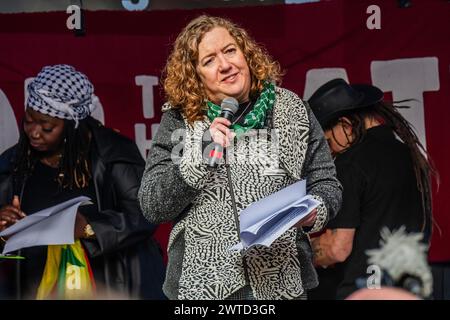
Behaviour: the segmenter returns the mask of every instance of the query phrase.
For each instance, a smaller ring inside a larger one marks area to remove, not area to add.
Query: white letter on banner
[[[153,86],[158,86],[158,77],[152,76],[140,75],[135,77],[135,81],[136,85],[142,86],[142,92],[143,110],[144,118],[149,119],[154,118],[154,95]]]
[[[75,5],[69,5],[66,11],[67,14],[73,13],[72,15],[67,18],[66,25],[69,30],[71,30],[75,29],[80,30],[81,28],[81,11],[79,6]]]
[[[122,5],[126,10],[131,11],[141,11],[146,9],[149,3],[149,0],[138,0],[137,3],[134,3],[130,0],[122,0]]]
[[[371,6],[367,7],[366,13],[371,15],[367,18],[366,25],[369,30],[377,29],[381,29],[381,10],[379,6],[377,5],[369,5]]]
[[[143,158],[146,159],[147,157],[147,151],[150,149],[152,140],[151,139],[147,139],[147,134],[146,125],[142,123],[136,123],[135,126],[135,142]],[[151,125],[151,138],[155,135],[159,127],[159,123],[156,123]]]
[[[338,78],[342,78],[348,82],[347,74],[345,69],[341,68],[324,68],[320,69],[311,69],[307,71],[306,75],[305,88],[303,98],[305,100],[309,99],[314,92],[321,86],[327,82],[333,79]]]
[[[0,88],[0,149],[0,154],[18,142],[19,136],[19,132],[15,115],[7,97]]]
[[[438,61],[437,57],[424,57],[420,58],[400,59],[384,61],[372,61],[371,68],[372,83],[385,92],[392,91],[393,100],[396,101],[407,99],[414,99],[418,100],[402,103],[411,107],[408,109],[399,109],[403,116],[412,124],[421,143],[426,149],[426,135],[424,113],[423,91],[438,91],[440,87],[439,80]]]

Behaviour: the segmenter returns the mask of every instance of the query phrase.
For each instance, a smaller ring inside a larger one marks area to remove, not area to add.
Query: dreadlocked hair
[[[84,188],[88,186],[91,175],[91,167],[89,159],[90,139],[90,131],[87,123],[89,118],[79,121],[78,129],[75,129],[75,122],[68,120],[64,120],[62,156],[59,163],[57,181],[61,188],[76,189]],[[22,125],[20,130],[20,134],[14,166],[14,184],[18,187],[26,178],[32,174],[36,163],[40,158],[40,153],[31,148],[29,140],[25,133]]]
[[[423,231],[428,221],[432,221],[432,205],[431,178],[434,177],[439,185],[439,177],[431,158],[419,140],[411,125],[400,113],[397,109],[406,108],[411,108],[408,106],[400,106],[386,101],[382,101],[368,107],[363,108],[359,111],[345,115],[351,123],[353,136],[352,145],[361,142],[365,137],[367,130],[365,126],[365,119],[374,119],[391,128],[395,133],[409,148],[411,155],[418,189],[421,194],[424,219],[422,230]],[[326,127],[330,128],[337,124],[340,120],[338,119]],[[396,102],[401,103],[411,101],[409,99]]]

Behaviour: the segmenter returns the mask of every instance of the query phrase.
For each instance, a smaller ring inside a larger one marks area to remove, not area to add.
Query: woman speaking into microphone
[[[335,176],[335,168],[320,126],[309,109],[296,94],[277,86],[281,78],[280,67],[244,30],[228,20],[218,17],[200,16],[189,23],[178,36],[165,68],[164,87],[168,102],[164,104],[161,122],[149,154],[139,193],[140,204],[146,218],[154,223],[173,221],[168,247],[168,266],[164,288],[165,294],[171,299],[305,299],[307,290],[317,285],[317,279],[311,260],[311,250],[306,232],[317,232],[337,213],[341,199],[341,187]],[[228,250],[239,241],[239,227],[236,215],[251,204],[302,179],[307,179],[307,192],[322,203],[318,208],[281,236],[269,247],[255,246],[242,253]],[[211,169],[203,155],[208,155],[208,148],[204,149],[204,137],[212,137],[213,142],[222,146],[233,158]],[[221,105],[225,98],[235,98],[239,104],[232,121],[221,117]],[[275,157],[261,147],[267,145],[266,136],[257,132],[277,132],[278,152]],[[267,170],[274,167],[278,170]]]

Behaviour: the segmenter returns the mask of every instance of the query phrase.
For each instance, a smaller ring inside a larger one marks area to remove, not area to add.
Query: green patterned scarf
[[[231,127],[238,136],[246,132],[251,129],[258,129],[263,128],[268,110],[272,110],[275,100],[275,86],[270,82],[266,81],[264,88],[258,98],[255,104],[252,109],[244,118],[244,125],[233,124]],[[212,121],[221,114],[221,107],[215,104],[210,101],[207,101],[208,108],[207,113],[208,118]]]

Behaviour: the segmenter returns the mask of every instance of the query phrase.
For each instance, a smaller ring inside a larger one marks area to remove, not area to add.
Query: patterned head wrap
[[[92,84],[84,74],[75,70],[72,66],[61,64],[63,65],[45,66],[27,87],[29,95],[26,102],[26,106],[36,111],[56,118],[74,120],[76,129],[78,126],[79,120],[83,120],[90,115],[97,105],[98,98],[93,94],[94,88]]]

